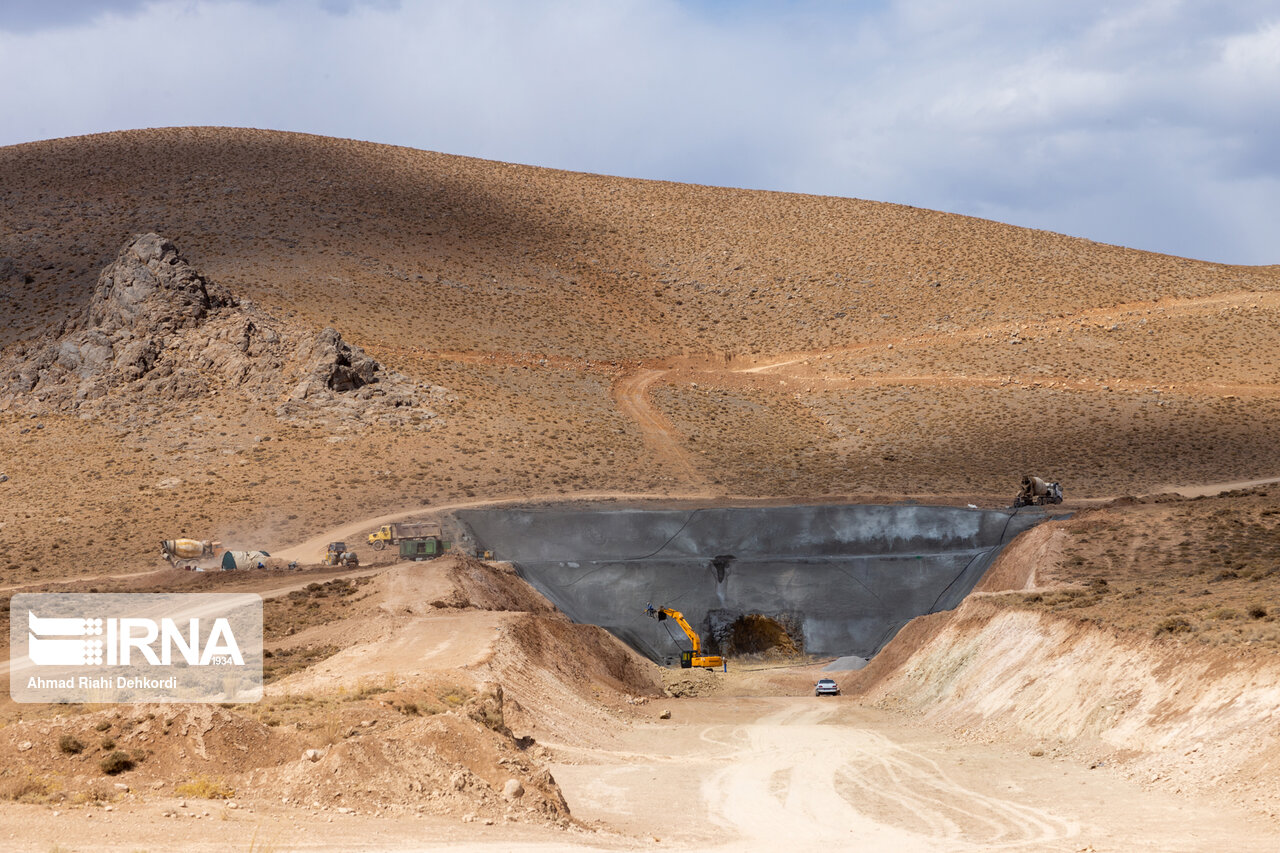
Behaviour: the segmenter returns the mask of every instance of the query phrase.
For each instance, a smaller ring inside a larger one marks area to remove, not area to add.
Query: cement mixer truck
[[[1063,500],[1063,493],[1060,483],[1054,482],[1048,482],[1036,476],[1028,475],[1022,478],[1020,491],[1015,499],[1014,507],[1018,508],[1026,506],[1040,506],[1052,504],[1061,504]]]
[[[209,540],[176,539],[161,541],[162,557],[175,565],[191,561],[196,561],[204,557],[215,557],[222,549],[221,542]]]

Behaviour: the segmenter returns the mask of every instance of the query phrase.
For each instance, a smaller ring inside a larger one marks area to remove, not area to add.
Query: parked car
[[[840,692],[837,684],[832,678],[822,678],[817,683],[815,687],[815,696],[820,697],[826,695],[837,696]]]

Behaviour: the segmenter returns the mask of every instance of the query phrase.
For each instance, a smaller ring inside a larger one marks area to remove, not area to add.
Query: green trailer
[[[399,540],[400,559],[419,561],[434,559],[450,549],[451,543],[442,541],[439,537],[425,537],[405,538]]]

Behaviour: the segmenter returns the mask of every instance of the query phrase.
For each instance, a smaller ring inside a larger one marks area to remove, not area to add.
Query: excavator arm
[[[719,668],[725,663],[721,656],[705,656],[701,654],[701,642],[697,633],[693,629],[680,611],[665,607],[655,608],[651,604],[646,607],[646,615],[661,621],[671,619],[677,623],[689,639],[692,647],[689,651],[682,651],[681,658],[681,668],[701,667],[710,669]]]

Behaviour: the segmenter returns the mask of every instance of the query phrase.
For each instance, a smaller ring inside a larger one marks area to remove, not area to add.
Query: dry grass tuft
[[[175,786],[174,791],[178,796],[205,799],[233,799],[236,793],[234,788],[230,787],[224,780],[202,775],[193,779]]]

